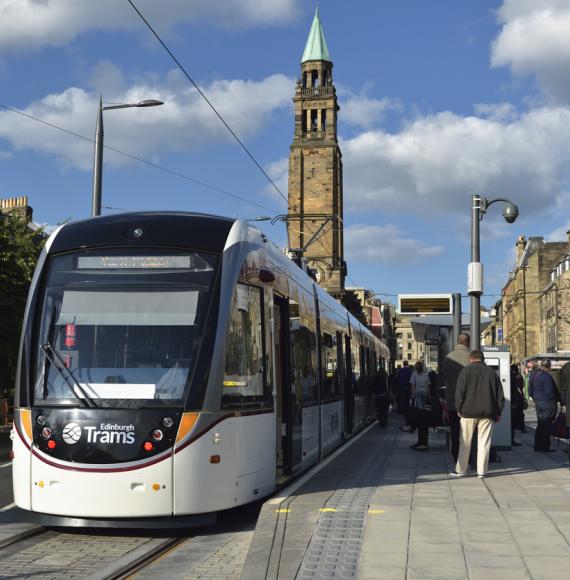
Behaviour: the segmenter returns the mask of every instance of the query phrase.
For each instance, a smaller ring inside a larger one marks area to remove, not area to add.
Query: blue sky
[[[514,262],[514,242],[519,234],[563,241],[569,228],[570,186],[570,2],[566,0],[320,0],[320,14],[332,59],[340,106],[339,129],[344,165],[346,249],[350,278],[347,282],[387,293],[465,291],[469,244],[470,196],[509,197],[520,206],[521,216],[513,226],[503,222],[499,205],[492,207],[482,223],[482,258],[485,264],[485,304],[494,302]],[[163,107],[105,112],[105,144],[271,209],[257,207],[110,151],[105,151],[103,206],[133,210],[164,209],[199,211],[248,218],[285,212],[285,204],[228,134],[141,22],[126,0],[0,0],[0,105],[11,107],[92,139],[99,92],[107,103],[156,98],[166,102]],[[292,100],[301,57],[314,12],[314,1],[291,0],[135,0],[137,4],[207,95],[286,194],[287,159],[293,133]],[[28,195],[37,222],[51,224],[90,215],[93,144],[0,108],[0,197]],[[284,227],[260,224],[277,243],[285,244]]]

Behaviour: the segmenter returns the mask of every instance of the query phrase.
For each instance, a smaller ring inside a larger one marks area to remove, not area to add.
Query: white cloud
[[[284,196],[287,197],[288,189],[289,163],[289,158],[284,158],[269,165],[267,169],[267,172]],[[268,184],[265,189],[265,194],[277,200],[282,201],[281,197],[274,187],[270,184]]]
[[[398,227],[393,225],[379,226],[369,226],[355,225],[345,229],[344,233],[347,259],[352,260],[361,260],[384,263],[407,264],[418,263],[443,253],[444,249],[441,245],[432,246],[412,238],[407,237]]]
[[[364,94],[357,95],[347,91],[342,91],[341,94],[346,96],[342,100],[342,106],[341,121],[362,127],[370,127],[384,118],[385,114],[390,110],[401,110],[401,105],[398,101],[389,98],[377,99],[371,98]]]
[[[73,40],[82,33],[91,29],[105,29],[110,30],[127,29],[139,31],[144,30],[144,25],[133,9],[125,1],[109,0],[0,0],[0,50],[19,49],[27,50],[47,46],[62,46]],[[207,21],[211,24],[229,28],[235,28],[269,24],[278,25],[290,21],[297,12],[298,0],[162,0],[136,0],[135,4],[159,32],[186,22]]]
[[[470,196],[476,192],[491,197],[509,197],[526,211],[545,211],[545,207],[554,205],[562,194],[570,163],[570,109],[562,107],[543,107],[506,121],[475,116],[463,117],[447,112],[421,117],[406,125],[401,132],[393,134],[378,130],[363,133],[342,143],[345,177],[345,208],[356,211],[404,211],[419,214],[437,214],[453,212],[463,216],[470,203]]]
[[[494,67],[509,66],[514,74],[519,75],[534,74],[547,94],[555,98],[566,102],[570,101],[570,78],[567,73],[570,66],[570,3],[566,0],[505,0],[497,12],[502,28],[492,47],[491,62]]]
[[[186,151],[202,147],[214,141],[230,140],[229,134],[212,111],[192,87],[180,81],[179,73],[170,73],[166,78],[121,89],[119,93],[104,93],[110,102],[131,103],[146,99],[158,99],[164,101],[164,105],[157,108],[110,111],[104,112],[105,144],[137,156],[158,156],[171,151]],[[249,138],[266,126],[269,115],[277,109],[290,106],[291,91],[294,81],[282,75],[273,75],[259,81],[249,80],[219,80],[204,88],[207,95],[236,133],[243,139]],[[89,170],[92,165],[93,145],[9,111],[0,111],[0,137],[11,144],[14,150],[32,150],[54,155],[65,165]],[[41,100],[28,105],[22,112],[90,138],[94,133],[98,96],[81,88],[71,87],[61,93],[48,95]],[[106,163],[118,165],[130,162],[124,157],[106,151]],[[115,86],[121,86],[123,82],[118,71],[106,68]]]

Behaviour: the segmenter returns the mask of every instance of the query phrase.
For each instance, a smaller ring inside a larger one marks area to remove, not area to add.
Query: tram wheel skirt
[[[119,518],[114,519],[104,518],[84,518],[60,516],[22,510],[22,519],[46,527],[91,528],[134,529],[169,529],[195,527],[209,526],[216,524],[217,512],[199,514],[163,517]]]

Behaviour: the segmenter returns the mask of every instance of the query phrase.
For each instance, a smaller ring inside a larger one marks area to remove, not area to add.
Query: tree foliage
[[[41,230],[31,230],[26,220],[14,215],[10,215],[0,218],[0,397],[10,396],[13,392],[22,323],[28,291],[38,257],[44,244],[45,238]]]
[[[341,298],[341,304],[356,318],[363,324],[365,325],[367,324],[366,319],[361,303],[356,294],[353,290],[346,290]]]

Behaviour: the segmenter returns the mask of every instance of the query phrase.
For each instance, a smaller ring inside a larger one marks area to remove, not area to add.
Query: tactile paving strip
[[[357,577],[360,552],[363,542],[369,505],[382,476],[385,461],[379,461],[378,456],[370,456],[353,475],[348,477],[342,488],[337,490],[329,499],[323,509],[296,578],[300,580],[349,579]]]

